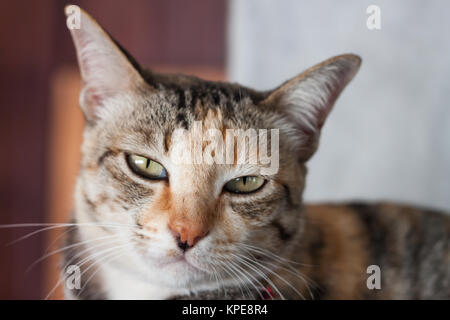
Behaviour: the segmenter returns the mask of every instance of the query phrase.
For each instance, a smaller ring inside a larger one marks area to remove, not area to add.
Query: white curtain
[[[324,127],[319,150],[310,162],[305,199],[311,201],[360,199],[365,200],[385,199],[450,210],[450,1],[393,0],[379,1],[355,1],[244,0],[232,0],[230,4],[228,36],[228,74],[230,79],[258,89],[272,88],[310,66],[334,55],[351,52],[364,58],[360,72],[340,97]],[[378,5],[381,10],[381,30],[369,30],[366,25],[367,16],[366,10],[369,5]]]

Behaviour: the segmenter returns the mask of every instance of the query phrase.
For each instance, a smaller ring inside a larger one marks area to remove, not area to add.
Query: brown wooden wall
[[[76,172],[79,135],[82,125],[80,114],[74,110],[78,82],[75,55],[63,12],[65,1],[55,0],[30,1],[26,0],[1,0],[0,5],[0,224],[36,222],[58,222],[66,217],[71,183]],[[225,38],[226,0],[168,0],[134,1],[103,0],[89,1],[70,1],[70,3],[79,5],[92,15],[123,45],[143,64],[157,69],[182,71],[214,79],[222,79],[225,60]],[[25,272],[28,266],[42,255],[48,244],[48,236],[38,235],[10,246],[4,244],[35,229],[0,229],[0,299],[32,299],[43,298],[49,292],[48,273],[55,273],[45,264],[39,264],[29,272]]]

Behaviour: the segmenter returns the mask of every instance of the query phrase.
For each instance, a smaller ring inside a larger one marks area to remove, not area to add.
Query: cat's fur
[[[81,289],[66,290],[66,298],[89,299],[217,299],[268,298],[359,299],[370,298],[399,299],[450,298],[450,218],[439,213],[390,204],[303,205],[302,198],[306,173],[305,163],[316,150],[321,128],[336,98],[358,70],[361,61],[356,55],[342,55],[323,62],[271,91],[260,92],[235,84],[205,81],[192,76],[159,74],[143,69],[83,11],[80,30],[71,30],[77,51],[83,82],[80,104],[86,118],[81,166],[76,187],[74,220],[66,241],[71,248],[65,251],[64,265],[79,264],[82,272]],[[171,135],[176,128],[190,129],[194,121],[202,121],[206,128],[276,128],[280,129],[279,172],[266,178],[268,183],[259,191],[246,195],[234,195],[222,192],[223,185],[230,179],[258,172],[257,165],[176,165],[173,160]],[[169,172],[169,181],[149,181],[134,174],[126,164],[125,153],[144,155],[163,164]],[[183,255],[169,227],[173,222],[189,228],[201,228],[206,235]],[[366,284],[370,264],[381,268],[381,290],[369,290]]]

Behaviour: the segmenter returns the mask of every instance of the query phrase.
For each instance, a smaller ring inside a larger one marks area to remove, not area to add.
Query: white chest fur
[[[104,288],[105,288],[109,299],[118,300],[124,299],[125,300],[133,299],[142,300],[160,300],[167,299],[171,297],[188,293],[186,290],[178,290],[171,288],[155,286],[145,281],[142,281],[138,278],[132,275],[126,273],[116,268],[107,265],[103,265],[101,275]]]

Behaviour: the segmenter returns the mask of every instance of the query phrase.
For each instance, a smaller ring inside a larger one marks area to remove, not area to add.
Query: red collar
[[[264,300],[272,300],[276,299],[276,297],[273,291],[269,285],[266,285],[265,289],[261,291],[261,294]]]

